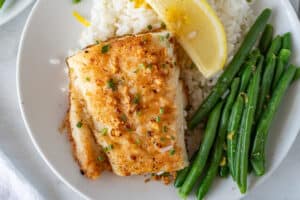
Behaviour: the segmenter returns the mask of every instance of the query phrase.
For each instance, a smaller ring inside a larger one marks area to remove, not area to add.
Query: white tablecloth
[[[24,24],[31,8],[28,8],[25,12],[12,21],[0,28],[0,123],[0,200],[19,200],[60,199],[70,199],[75,200],[81,198],[60,181],[50,170],[41,159],[33,147],[24,127],[17,101],[16,86],[16,58],[19,41]],[[300,200],[300,137],[298,137],[292,149],[287,157],[276,172],[263,184],[250,193],[245,199],[249,200],[252,199],[293,200]],[[295,7],[299,9],[299,0],[293,0]]]

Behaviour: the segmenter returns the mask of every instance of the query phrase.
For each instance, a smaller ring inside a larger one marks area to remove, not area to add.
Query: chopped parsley
[[[161,24],[161,28],[164,29],[166,28],[166,24],[162,22]]]
[[[114,148],[112,144],[108,145],[108,146],[104,148],[104,152],[108,152],[112,150]]]
[[[101,50],[102,54],[104,54],[108,52],[110,48],[110,46],[108,45],[104,45]]]
[[[99,40],[96,40],[96,44],[100,44]]]
[[[161,35],[162,36],[159,36],[161,42],[165,41],[165,37]]]
[[[135,142],[136,145],[140,145],[141,142],[140,139],[136,139]]]
[[[170,33],[167,33],[166,35],[166,39],[169,39],[170,35]]]
[[[77,128],[81,128],[83,124],[82,123],[80,120],[76,125]]]
[[[136,110],[136,115],[139,116],[141,116],[142,113],[139,109],[137,112]]]
[[[97,159],[97,160],[102,162],[103,160],[104,162],[105,158],[104,156],[99,156]]]
[[[147,26],[148,30],[152,30],[153,28],[151,24],[150,24]]]
[[[161,107],[159,110],[160,115],[161,114],[164,114],[165,111],[164,108]]]
[[[146,67],[146,68],[151,69],[152,69],[153,65],[152,64],[148,64]]]
[[[167,126],[163,126],[163,131],[164,133],[168,132],[168,127]]]
[[[155,120],[157,120],[155,121],[159,123],[161,121],[161,117],[159,116],[157,116]]]
[[[86,77],[86,81],[90,82],[88,81],[90,81],[90,77]]]
[[[136,94],[133,99],[133,103],[135,104],[139,104],[140,103],[141,95],[140,94]]]
[[[175,149],[171,149],[169,152],[170,155],[174,155],[175,153]]]
[[[121,116],[121,120],[124,122],[128,121],[127,120],[127,116],[123,113]]]
[[[108,132],[108,128],[104,128],[101,130],[101,134],[104,136],[106,136]]]
[[[113,90],[114,92],[116,89],[116,83],[115,82],[112,78],[108,80],[107,83],[107,87]]]
[[[163,142],[167,140],[166,139],[165,137],[161,137],[160,140],[161,141]]]

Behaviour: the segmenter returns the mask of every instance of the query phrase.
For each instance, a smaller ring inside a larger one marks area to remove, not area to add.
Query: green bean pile
[[[193,129],[199,125],[205,118],[208,118],[202,142],[197,153],[193,157],[190,165],[177,173],[177,177],[174,184],[177,189],[178,187],[180,197],[185,199],[193,189],[201,177],[200,184],[196,191],[197,199],[202,200],[209,190],[215,178],[218,174],[222,177],[226,177],[230,173],[233,179],[237,184],[241,193],[247,193],[247,180],[248,174],[252,169],[255,175],[262,176],[265,172],[265,148],[269,130],[273,119],[286,91],[292,82],[300,78],[300,69],[293,65],[289,65],[292,48],[292,37],[290,33],[279,35],[273,38],[274,28],[271,24],[267,24],[272,12],[270,9],[265,9],[258,17],[246,36],[244,41],[236,54],[223,73],[207,98],[188,122],[189,129]],[[255,45],[260,36],[261,38],[256,48]]]

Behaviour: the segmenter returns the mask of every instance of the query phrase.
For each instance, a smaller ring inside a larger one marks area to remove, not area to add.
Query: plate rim
[[[22,53],[24,50],[24,42],[26,34],[32,18],[39,4],[43,0],[36,0],[26,20],[20,39],[18,51],[17,55],[16,70],[16,81],[18,104],[25,127],[27,133],[30,139],[33,144],[35,149],[41,157],[42,159],[51,170],[54,175],[58,177],[60,181],[67,185],[70,189],[81,197],[85,199],[92,199],[88,195],[82,192],[75,186],[70,183],[62,174],[58,172],[52,164],[45,155],[43,151],[37,141],[31,129],[31,125],[28,123],[27,116],[24,109],[23,103],[23,93],[21,90],[20,74],[21,64],[22,59],[21,58]],[[287,156],[295,142],[296,138],[300,132],[300,128],[292,139],[291,145],[287,149],[282,157],[276,165],[274,165],[272,172],[265,175],[259,178],[256,183],[255,188],[266,181],[276,171],[283,161]],[[285,4],[287,10],[292,12],[288,12],[294,20],[297,25],[299,33],[300,33],[300,21],[290,1],[286,0],[284,6]],[[242,199],[250,193],[246,193],[248,194],[241,195],[239,199]],[[32,0],[24,9],[34,1]]]

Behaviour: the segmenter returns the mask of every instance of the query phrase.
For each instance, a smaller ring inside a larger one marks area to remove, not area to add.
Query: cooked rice
[[[91,26],[85,29],[80,40],[80,44],[82,48],[88,45],[96,43],[96,41],[104,41],[110,38],[130,34],[136,34],[142,32],[160,28],[162,23],[154,11],[144,6],[136,8],[134,0],[94,0],[93,7],[91,13]],[[228,55],[228,61],[231,60],[247,30],[247,28],[253,23],[253,15],[252,10],[249,4],[246,0],[207,0],[214,9],[221,20],[224,26],[227,35]],[[210,79],[205,79],[183,52],[179,65],[183,66],[181,77],[184,81],[188,90],[189,106],[187,110],[187,116],[190,117],[209,93],[212,87],[216,82],[218,75]],[[200,134],[191,134],[190,131],[187,143],[190,149],[194,149],[193,146],[196,147],[200,141]],[[194,131],[197,132],[201,131],[203,129],[199,128]]]

